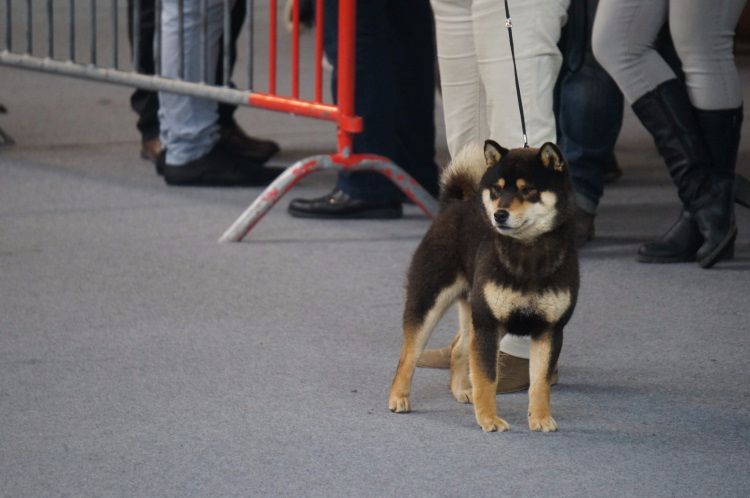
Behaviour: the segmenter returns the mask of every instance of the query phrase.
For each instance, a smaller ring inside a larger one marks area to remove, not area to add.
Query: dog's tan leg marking
[[[459,308],[459,319],[460,329],[453,342],[451,350],[451,380],[450,384],[451,390],[456,400],[461,403],[472,403],[472,387],[469,375],[469,366],[468,347],[470,332],[472,326],[471,315],[471,308],[469,303],[466,299],[461,299],[458,304]]]
[[[539,338],[532,340],[530,359],[530,380],[528,414],[529,428],[533,431],[552,432],[557,430],[557,424],[551,414],[550,407],[550,386],[548,374],[550,365],[552,341],[551,333],[546,333]]]
[[[471,340],[469,346],[469,356],[470,378],[472,386],[472,395],[476,420],[484,432],[503,432],[509,430],[510,426],[506,421],[497,416],[496,403],[497,377],[496,372],[494,381],[485,374],[480,362],[479,353],[475,345],[475,330],[472,328]]]
[[[417,361],[423,351],[432,332],[440,319],[448,308],[467,287],[467,283],[464,278],[460,278],[451,286],[443,289],[437,297],[433,306],[424,317],[421,324],[417,326],[410,326],[404,323],[404,338],[398,366],[389,395],[388,405],[390,410],[397,413],[405,413],[411,411],[410,396],[412,380]]]

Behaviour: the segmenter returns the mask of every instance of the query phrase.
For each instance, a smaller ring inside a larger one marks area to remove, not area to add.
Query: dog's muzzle
[[[500,228],[508,228],[507,223],[510,216],[509,210],[501,209],[494,213],[494,217],[495,221]]]

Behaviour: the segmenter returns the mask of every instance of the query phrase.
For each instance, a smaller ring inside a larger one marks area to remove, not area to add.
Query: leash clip
[[[511,18],[509,16],[505,21],[505,27],[507,28],[511,28],[513,27]]]

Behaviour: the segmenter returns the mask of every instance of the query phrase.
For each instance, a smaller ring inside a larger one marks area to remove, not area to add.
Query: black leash
[[[520,88],[517,71],[513,40],[512,31],[512,23],[508,4],[508,0],[505,0],[505,6],[506,18],[505,25],[508,30],[509,40],[512,58],[517,95],[524,143],[524,148],[529,148],[527,137],[524,113]]]

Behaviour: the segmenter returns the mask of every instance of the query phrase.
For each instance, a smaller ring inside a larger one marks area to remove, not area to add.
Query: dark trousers
[[[598,0],[572,0],[568,11],[569,17],[561,36],[560,47],[563,57],[563,62],[555,89],[555,111],[559,147],[570,166],[573,188],[584,210],[591,211],[596,208],[603,194],[605,165],[613,159],[614,149],[623,119],[623,96],[615,82],[594,58],[591,48],[591,33]],[[660,32],[656,42],[657,49],[680,79],[685,78],[667,28]]]
[[[364,131],[354,136],[352,152],[378,154],[387,157],[410,174],[427,190],[437,197],[438,189],[438,169],[434,159],[435,150],[434,99],[435,84],[434,63],[435,58],[433,17],[428,0],[365,0],[357,2],[356,41],[355,112],[364,120]],[[364,172],[353,173],[343,172],[338,175],[337,187],[354,197],[372,201],[404,200],[404,196],[394,184],[378,173]],[[324,49],[334,67],[333,80],[333,94],[336,99],[337,65],[338,0],[325,0]]]
[[[623,116],[623,96],[616,84],[594,58],[591,48],[591,33],[598,0],[573,0],[568,10],[569,18],[561,36],[560,47],[563,57],[563,62],[555,89],[555,110],[559,146],[570,167],[573,185],[583,209],[590,211],[595,209],[603,193],[605,166],[613,157],[615,144],[621,127]]]
[[[138,72],[146,74],[155,74],[154,40],[156,15],[154,0],[140,0],[140,38],[138,47],[133,47],[133,0],[128,0],[128,33],[132,51],[138,50],[139,56],[139,63]],[[159,107],[158,92],[138,89],[131,96],[131,107],[138,115],[137,127],[144,141],[159,137],[159,124],[158,111]],[[246,3],[242,0],[237,0],[231,12],[231,30],[230,75],[236,61],[236,42],[241,32],[242,25],[246,15]],[[220,126],[231,126],[234,122],[233,116],[236,109],[234,105],[220,103],[218,109]],[[223,82],[223,42],[220,42],[220,51],[218,61],[216,81]]]

